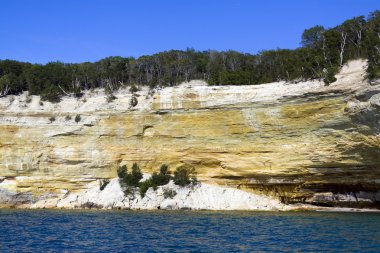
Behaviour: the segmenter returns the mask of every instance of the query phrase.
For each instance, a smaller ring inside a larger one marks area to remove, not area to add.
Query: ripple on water
[[[153,212],[145,211],[92,211],[24,210],[0,210],[0,252],[9,252],[31,251],[40,252],[50,251],[55,252],[67,251],[96,252],[144,252],[148,251],[165,252],[171,251],[182,252],[222,252],[275,251],[300,251],[323,252],[327,251],[342,252],[380,252],[380,213],[326,213],[304,212],[225,212],[157,211]]]

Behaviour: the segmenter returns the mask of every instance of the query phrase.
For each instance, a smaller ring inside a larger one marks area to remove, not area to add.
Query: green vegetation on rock
[[[185,81],[197,79],[202,79],[212,85],[245,85],[271,82],[283,80],[288,81],[294,80],[323,79],[327,85],[335,80],[334,75],[344,63],[350,60],[360,58],[368,59],[367,77],[371,79],[380,78],[380,39],[378,35],[380,28],[380,11],[374,11],[366,18],[362,16],[352,18],[335,27],[328,29],[318,25],[305,30],[302,36],[301,47],[293,50],[281,49],[262,51],[255,55],[233,51],[197,51],[190,49],[185,51],[177,50],[166,51],[149,56],[142,56],[138,58],[109,57],[93,63],[68,64],[60,62],[51,62],[45,65],[27,63],[10,60],[0,60],[0,96],[19,93],[27,90],[32,95],[40,95],[41,99],[56,102],[60,101],[60,96],[70,94],[80,98],[85,90],[99,88],[105,88],[108,94],[107,99],[110,103],[115,98],[111,93],[121,87],[129,87],[131,92],[138,92],[138,85],[159,86],[173,86]]]
[[[81,117],[78,113],[75,117],[75,121],[77,124],[80,120],[81,122]]]
[[[193,167],[182,165],[175,170],[173,180],[175,184],[181,186],[185,186],[191,184],[191,183],[196,185],[197,181],[195,170]]]
[[[181,187],[191,184],[196,184],[198,181],[196,177],[195,168],[183,165],[177,168],[174,173],[174,177],[173,178],[169,169],[168,165],[164,164],[160,167],[159,173],[154,172],[150,178],[144,181],[140,182],[143,176],[139,167],[135,162],[130,173],[129,173],[126,165],[120,166],[118,167],[117,172],[122,187],[126,188],[129,195],[132,192],[131,187],[138,187],[140,192],[141,197],[144,197],[147,190],[151,187],[156,190],[158,186],[167,185],[172,178],[176,185],[183,186]],[[174,192],[167,193],[165,198],[170,197],[174,197],[176,193]]]
[[[173,198],[177,195],[177,192],[174,190],[168,188],[164,188],[163,190],[163,194],[165,199],[170,198],[172,199]]]
[[[124,181],[126,185],[136,187],[140,186],[139,185],[140,180],[143,178],[143,175],[137,163],[134,163],[132,167],[132,169],[130,173],[126,172],[125,177],[124,175],[123,181]]]
[[[168,184],[171,178],[171,173],[169,170],[169,169],[168,165],[164,164],[162,165],[161,165],[159,173],[155,172],[152,174],[151,179],[153,185],[155,186],[164,185]]]

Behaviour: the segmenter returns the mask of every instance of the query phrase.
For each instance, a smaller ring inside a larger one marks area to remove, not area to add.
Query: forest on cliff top
[[[110,94],[121,87],[131,87],[132,92],[136,90],[138,85],[146,85],[152,87],[174,86],[182,82],[197,79],[205,80],[209,85],[251,85],[279,81],[300,81],[312,79],[323,79],[327,85],[335,81],[334,76],[347,61],[360,58],[368,59],[367,79],[372,80],[380,77],[380,11],[374,11],[366,17],[362,16],[352,18],[335,27],[327,29],[318,25],[305,30],[302,35],[301,46],[293,50],[286,49],[266,50],[254,55],[231,50],[227,51],[196,51],[190,48],[185,51],[177,50],[172,50],[137,58],[108,57],[94,63],[88,62],[71,64],[59,62],[51,62],[44,65],[8,60],[0,60],[0,97],[28,91],[30,95],[40,95],[43,100],[58,102],[61,96],[71,94],[79,97],[85,89],[104,88]]]

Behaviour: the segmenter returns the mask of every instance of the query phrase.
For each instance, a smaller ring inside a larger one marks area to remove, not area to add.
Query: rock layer
[[[61,194],[56,196],[38,201],[29,207],[34,208],[63,208],[67,209],[82,208],[124,209],[132,209],[155,210],[159,209],[172,210],[265,210],[284,210],[293,208],[283,204],[277,200],[235,189],[214,186],[201,183],[184,187],[177,186],[172,181],[168,184],[164,186],[160,186],[155,190],[151,187],[142,198],[138,190],[130,190],[129,194],[124,193],[125,189],[121,187],[117,178],[113,179],[101,191],[98,182],[89,183],[88,189],[79,193]]]
[[[0,98],[0,200],[3,204],[31,202],[46,198],[49,194],[60,194],[64,192],[80,192],[86,190],[89,184],[101,178],[115,178],[117,165],[126,164],[130,167],[133,162],[139,163],[144,172],[152,172],[165,162],[172,169],[182,164],[188,164],[194,166],[202,182],[227,186],[275,197],[285,203],[309,203],[321,205],[364,206],[378,206],[380,198],[380,87],[369,85],[364,79],[365,61],[352,61],[341,70],[337,82],[327,87],[318,81],[287,83],[282,82],[252,86],[209,86],[199,81],[151,91],[144,88],[135,94],[138,103],[134,108],[129,104],[133,96],[126,89],[115,93],[116,99],[108,104],[105,94],[100,90],[88,92],[81,98],[65,97],[59,104],[41,103],[39,97],[31,96],[31,103],[26,95]],[[78,123],[74,119],[78,113],[82,117]],[[24,201],[13,201],[16,197],[9,196],[17,196]]]

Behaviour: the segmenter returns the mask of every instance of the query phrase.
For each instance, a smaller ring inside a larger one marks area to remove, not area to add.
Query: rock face
[[[93,183],[88,186],[88,189],[79,193],[62,194],[51,198],[39,200],[29,207],[34,208],[64,208],[68,209],[79,208],[94,208],[117,209],[132,209],[155,210],[159,209],[172,210],[186,209],[187,210],[283,210],[292,209],[292,207],[286,205],[277,200],[263,196],[257,195],[240,190],[209,185],[201,183],[184,187],[176,186],[172,181],[168,184],[164,186],[160,186],[155,190],[151,187],[142,198],[138,190],[125,194],[119,183],[118,177],[110,181],[101,191],[98,183]]]
[[[337,82],[327,87],[318,81],[294,83],[275,83],[251,86],[208,86],[198,80],[178,86],[150,91],[144,88],[132,96],[126,89],[115,93],[116,99],[108,103],[106,96],[101,90],[88,92],[81,98],[65,97],[59,104],[41,103],[39,97],[24,95],[0,98],[0,202],[4,205],[38,201],[55,194],[83,192],[99,178],[116,178],[116,166],[127,164],[129,169],[134,161],[147,173],[157,170],[161,164],[166,163],[172,169],[182,164],[195,166],[199,180],[208,184],[220,185],[272,196],[286,203],[306,203],[324,205],[379,207],[380,193],[380,85],[369,85],[364,79],[365,61],[353,61],[341,69]],[[75,115],[80,115],[80,122],[75,121]],[[12,195],[23,200],[18,203]]]

